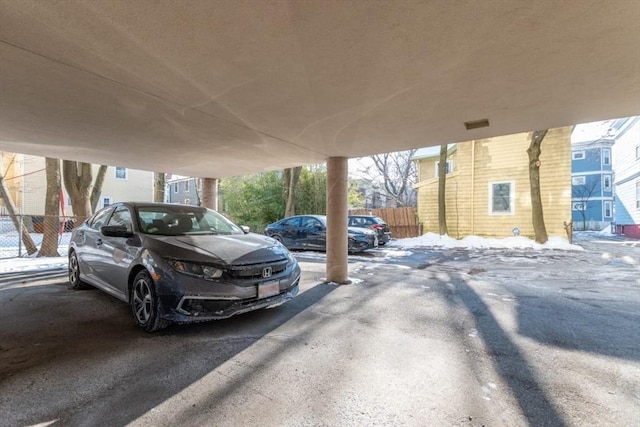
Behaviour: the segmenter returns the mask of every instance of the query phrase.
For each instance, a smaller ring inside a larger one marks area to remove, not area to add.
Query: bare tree
[[[22,217],[18,217],[15,205],[4,179],[4,173],[0,173],[0,197],[3,201],[16,230],[21,234],[22,240],[29,255],[31,255],[37,252],[37,248],[30,235],[26,226],[25,225]]]
[[[578,185],[572,186],[572,195],[573,199],[577,199],[580,205],[578,210],[581,214],[583,225],[582,229],[586,231],[586,213],[590,204],[590,200],[594,194],[598,186],[598,180],[593,180],[588,184]]]
[[[286,204],[285,207],[285,217],[291,216],[295,215],[295,191],[297,187],[302,169],[301,165],[300,167],[289,168],[284,170],[284,187]]]
[[[60,191],[61,187],[60,172],[60,159],[46,158],[45,162],[46,166],[46,178],[47,180],[45,202],[45,214],[43,226],[43,237],[42,244],[38,253],[38,257],[58,257],[58,236],[60,228],[59,212],[60,206]]]
[[[90,191],[92,182],[92,166],[88,163],[63,160],[63,176],[64,184],[71,200],[74,215],[76,216],[76,220],[79,224],[91,215]]]
[[[416,165],[412,158],[416,150],[410,150],[371,156],[375,170],[382,180],[387,198],[393,200],[394,204],[399,207],[415,205],[415,192],[412,188],[416,181]]]
[[[548,239],[548,237],[545,225],[541,198],[540,183],[540,170],[541,163],[539,159],[541,154],[541,144],[546,135],[548,130],[533,131],[530,135],[530,145],[527,151],[529,158],[529,167],[530,187],[532,207],[532,220],[536,242],[541,243],[545,243]]]
[[[446,219],[446,200],[445,196],[446,186],[447,162],[448,146],[447,143],[441,145],[440,150],[440,157],[438,171],[439,184],[438,187],[438,211],[439,231],[440,235],[448,235],[448,231]]]
[[[96,210],[100,196],[102,192],[102,188],[108,167],[105,165],[101,165],[98,170],[95,181],[92,188],[90,197],[91,209],[92,213]]]
[[[165,202],[165,194],[166,180],[165,173],[161,172],[154,172],[154,202]]]

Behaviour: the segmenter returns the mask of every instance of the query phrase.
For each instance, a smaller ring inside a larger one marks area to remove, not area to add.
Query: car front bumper
[[[161,280],[158,284],[159,314],[161,318],[177,323],[188,323],[228,318],[236,315],[263,308],[280,305],[296,296],[299,292],[300,270],[297,265],[289,268],[283,273],[265,280],[214,282],[177,273],[168,275],[163,284]]]

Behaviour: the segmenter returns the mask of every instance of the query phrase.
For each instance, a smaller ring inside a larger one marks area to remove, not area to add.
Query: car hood
[[[214,260],[228,265],[241,264],[250,264],[282,260],[287,254],[287,250],[273,239],[266,236],[251,233],[244,235],[194,235],[172,236],[153,236],[151,239],[172,247],[158,248],[161,256],[205,262]]]
[[[376,233],[372,230],[364,228],[356,227],[348,227],[348,232],[352,234],[355,234],[372,235]]]

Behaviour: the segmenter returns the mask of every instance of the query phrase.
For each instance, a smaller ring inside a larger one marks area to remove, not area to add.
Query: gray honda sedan
[[[92,285],[130,304],[135,322],[146,331],[155,331],[173,322],[182,323],[224,318],[257,309],[278,305],[294,297],[298,292],[300,269],[295,259],[283,245],[269,237],[247,232],[213,210],[195,206],[147,203],[119,203],[104,208],[73,230],[69,250],[69,281],[71,289],[80,289]]]

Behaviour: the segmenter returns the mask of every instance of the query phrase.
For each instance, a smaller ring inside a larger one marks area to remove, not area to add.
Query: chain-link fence
[[[20,257],[34,255],[41,247],[45,234],[58,240],[58,254],[62,256],[66,255],[69,243],[70,235],[75,223],[75,217],[64,216],[54,217],[58,219],[57,226],[54,218],[47,218],[45,215],[18,215],[14,217],[7,215],[0,215],[0,259]]]

